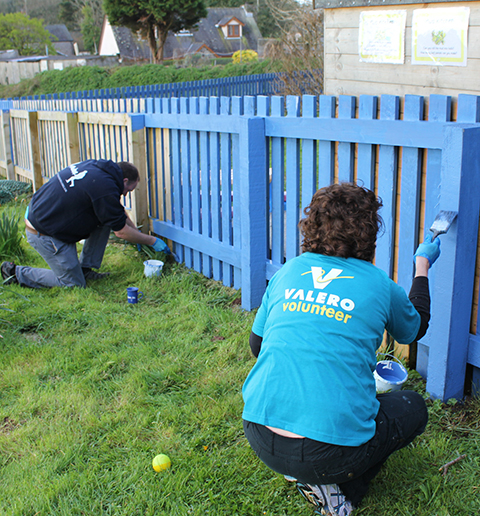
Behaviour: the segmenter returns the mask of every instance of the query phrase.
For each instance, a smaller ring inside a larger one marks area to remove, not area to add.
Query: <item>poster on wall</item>
[[[359,30],[359,59],[363,62],[404,64],[404,49],[406,17],[406,10],[385,10],[383,11],[366,11],[360,13]]]
[[[453,7],[446,8],[417,9],[413,11],[412,26],[412,64],[416,65],[455,66],[467,66],[467,41],[469,17],[469,7]]]

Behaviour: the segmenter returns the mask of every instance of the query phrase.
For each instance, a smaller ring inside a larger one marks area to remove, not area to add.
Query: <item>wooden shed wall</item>
[[[447,2],[438,4],[404,4],[384,6],[336,8],[324,8],[325,44],[325,67],[324,72],[325,82],[324,93],[334,95],[378,95],[387,94],[403,96],[407,94],[411,94],[427,96],[431,94],[451,95],[454,99],[461,93],[465,93],[478,95],[480,91],[480,2]],[[467,67],[449,66],[411,65],[412,47],[412,18],[414,9],[457,7],[461,5],[470,8],[468,35]],[[358,45],[360,12],[365,11],[385,10],[407,10],[405,38],[405,64],[385,64],[360,62]]]

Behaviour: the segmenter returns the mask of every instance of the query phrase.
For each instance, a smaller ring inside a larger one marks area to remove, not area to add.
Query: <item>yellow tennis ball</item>
[[[169,457],[167,455],[163,454],[159,454],[153,459],[152,463],[153,469],[157,472],[159,472],[168,469],[171,465],[171,461]]]

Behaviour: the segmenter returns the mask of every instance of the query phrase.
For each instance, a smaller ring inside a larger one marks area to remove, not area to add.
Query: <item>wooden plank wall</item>
[[[336,8],[324,10],[325,38],[325,64],[324,75],[325,79],[324,92],[329,95],[380,95],[385,94],[403,96],[410,94],[425,96],[427,103],[429,94],[451,95],[454,99],[453,112],[454,118],[456,111],[456,97],[463,92],[476,95],[480,93],[480,2],[443,2],[435,4],[419,4],[407,5],[403,4],[383,6]],[[457,7],[463,5],[470,7],[468,38],[468,58],[466,67],[418,65],[411,65],[412,45],[412,10],[424,8],[430,9],[452,7]],[[360,62],[358,52],[359,20],[361,11],[378,10],[394,10],[398,9],[407,10],[405,41],[405,64],[385,64]]]

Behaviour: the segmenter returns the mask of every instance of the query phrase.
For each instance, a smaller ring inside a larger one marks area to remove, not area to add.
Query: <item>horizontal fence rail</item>
[[[480,341],[477,336],[479,286],[478,259],[480,153],[480,96],[459,95],[455,122],[450,96],[430,95],[427,114],[423,97],[408,95],[403,99],[395,96],[323,96],[283,97],[260,95],[206,97],[142,98],[128,106],[125,99],[51,99],[31,100],[15,102],[16,109],[3,112],[4,133],[12,142],[1,145],[0,167],[7,168],[9,147],[15,175],[33,182],[40,177],[39,185],[70,160],[97,158],[134,161],[143,176],[138,188],[124,204],[137,224],[171,241],[179,260],[205,275],[242,290],[242,307],[249,310],[259,305],[267,282],[285,262],[302,251],[298,224],[315,191],[334,182],[353,181],[372,189],[383,199],[384,232],[378,239],[375,263],[408,291],[412,282],[414,250],[441,209],[458,211],[458,217],[447,235],[442,236],[442,256],[430,273],[432,310],[431,329],[418,345],[417,368],[427,379],[427,388],[432,395],[445,399],[462,396],[466,374],[476,384],[480,383]]]

